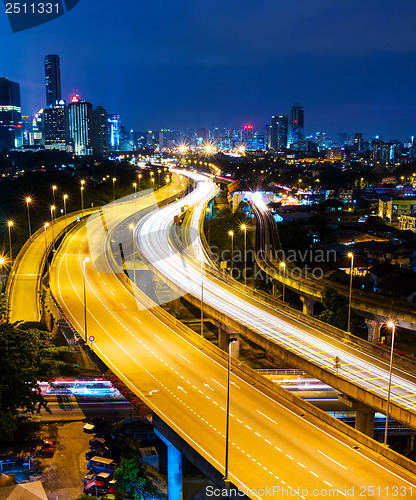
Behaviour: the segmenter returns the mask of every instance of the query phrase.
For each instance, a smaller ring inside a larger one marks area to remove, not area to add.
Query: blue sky
[[[307,133],[324,131],[335,137],[338,132],[362,132],[367,136],[382,134],[386,139],[416,135],[416,104],[414,99],[416,84],[416,31],[414,27],[416,4],[414,0],[377,1],[371,0],[256,0],[179,0],[175,2],[130,0],[81,0],[77,6],[61,18],[33,29],[13,34],[4,13],[0,15],[0,74],[21,83],[23,113],[32,113],[45,104],[43,57],[54,52],[61,56],[62,90],[67,100],[76,90],[82,98],[103,106],[111,113],[120,113],[126,126],[137,130],[171,128],[227,126],[238,127],[248,121],[261,131],[272,114],[285,113],[296,100],[305,107],[305,128]]]

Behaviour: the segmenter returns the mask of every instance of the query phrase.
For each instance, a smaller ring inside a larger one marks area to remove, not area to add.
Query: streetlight
[[[9,244],[9,248],[10,258],[12,261],[12,249],[11,232],[11,228],[14,224],[13,221],[8,221],[8,226]]]
[[[45,243],[46,259],[47,273],[48,271],[49,264],[48,261],[48,252],[47,237],[46,233],[47,229],[48,226],[49,228],[49,224],[47,221],[44,225],[44,233]]]
[[[55,250],[55,246],[54,229],[54,211],[56,207],[53,204],[50,209],[51,213],[51,225],[52,229],[53,245],[53,250]]]
[[[388,327],[392,329],[391,350],[390,356],[389,377],[387,403],[386,418],[385,427],[384,444],[387,445],[388,422],[389,416],[390,397],[391,391],[392,368],[393,360],[394,347],[395,333],[395,325],[393,321],[389,321],[387,324]]]
[[[57,186],[55,185],[52,186],[53,198],[53,205],[56,205],[55,192],[57,188]]]
[[[86,290],[85,263],[90,261],[89,257],[85,257],[83,260],[83,282],[84,302],[84,327],[85,343],[87,344],[88,340],[87,333],[87,309],[86,294]]]
[[[142,176],[142,174],[138,174],[138,182],[139,192],[140,190],[140,183]]]
[[[200,266],[201,278],[201,308],[200,327],[201,337],[204,337],[204,327],[203,323],[204,311],[204,267],[203,255],[199,254],[198,253],[197,258],[200,262],[201,268]]]
[[[29,236],[30,242],[32,237],[31,228],[30,213],[29,206],[32,201],[33,200],[29,197],[26,197],[27,212],[28,218],[28,222]]]
[[[350,333],[350,327],[351,313],[351,309],[352,289],[352,279],[353,267],[354,255],[351,251],[350,253],[349,251],[348,256],[351,260],[350,267],[350,279],[349,298],[348,318],[348,325],[347,332]]]
[[[247,283],[247,278],[246,274],[247,270],[247,247],[247,226],[244,224],[241,225],[241,230],[245,231],[244,232],[244,284],[246,287]]]
[[[114,202],[116,198],[115,191],[115,183],[117,179],[114,176],[112,180],[113,184],[113,198]]]
[[[228,462],[229,440],[229,425],[230,403],[230,384],[231,362],[231,349],[232,343],[237,342],[238,339],[235,337],[230,337],[228,343],[228,366],[227,389],[227,394],[226,417],[226,436],[225,441],[226,439],[225,456],[225,466],[224,481],[226,484],[231,482],[228,478]]]
[[[160,187],[160,174],[161,170],[159,169],[157,170],[158,174],[158,184]]]
[[[284,273],[283,281],[282,294],[282,301],[285,302],[285,288],[286,270],[286,266],[285,262],[280,262],[279,266],[283,269]]]
[[[81,180],[80,195],[81,193],[81,203],[82,217],[84,214],[84,198],[83,194],[84,190],[85,180]]]
[[[68,198],[68,195],[66,194],[63,195],[64,208],[64,212],[65,228],[65,235],[67,231],[67,211],[66,202]]]
[[[135,181],[133,184],[134,191],[135,197],[136,195],[137,188],[137,184]]]
[[[231,278],[233,274],[233,239],[234,233],[231,229],[228,233],[228,234],[231,238],[231,255],[230,270]]]
[[[151,180],[152,184],[152,188],[154,189],[154,184],[155,180],[152,176]]]

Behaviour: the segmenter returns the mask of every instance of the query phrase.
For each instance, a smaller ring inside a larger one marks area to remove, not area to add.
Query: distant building
[[[109,140],[109,144],[111,151],[119,151],[120,147],[121,137],[120,138],[121,130],[121,124],[120,115],[116,114],[108,114]]]
[[[45,66],[45,73],[46,95],[46,103],[47,107],[57,104],[61,101],[61,88],[60,65],[60,59],[58,55],[47,55],[44,60]]]
[[[273,116],[271,122],[271,148],[277,151],[285,149],[287,145],[288,141],[288,117],[285,115],[280,115],[276,116]]]
[[[74,151],[76,155],[81,156],[89,155],[93,154],[93,111],[92,104],[86,101],[80,101],[79,96],[75,95],[68,107],[69,127],[69,135],[74,144]]]
[[[372,159],[373,163],[386,164],[390,163],[390,144],[384,142],[378,137],[372,140]]]
[[[64,101],[62,99],[59,103],[52,105],[44,110],[43,116],[44,124],[44,141],[46,149],[66,149],[66,145],[68,138],[68,121],[67,108]]]
[[[94,139],[93,143],[94,153],[100,156],[106,156],[109,151],[109,142],[108,144],[109,133],[108,116],[106,110],[102,106],[98,106],[94,111]]]
[[[299,104],[295,104],[290,111],[288,127],[288,134],[287,147],[290,149],[299,150],[303,150],[305,146],[304,143],[304,111],[303,107]]]
[[[355,133],[354,137],[354,141],[353,146],[355,151],[363,151],[364,146],[363,135],[362,133]]]
[[[390,196],[386,195],[381,195],[379,198],[379,202],[378,213],[379,217],[386,218],[393,222],[398,222],[401,217],[408,215],[412,215],[416,213],[416,197],[411,196],[402,198],[398,197],[394,198]]]
[[[333,147],[328,149],[326,155],[328,160],[332,160],[335,161],[339,160],[342,161],[344,160],[346,155],[345,148],[343,147]]]
[[[3,77],[0,80],[0,151],[4,149],[9,149],[22,146],[22,122],[21,111],[20,88],[20,84]]]
[[[263,151],[267,149],[267,143],[266,136],[261,134],[255,133],[249,137],[246,141],[246,142],[245,146],[248,151],[254,151],[263,150]]]

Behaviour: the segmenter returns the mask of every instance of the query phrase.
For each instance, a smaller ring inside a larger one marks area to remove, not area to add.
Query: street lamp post
[[[201,308],[200,325],[200,329],[201,337],[204,337],[204,326],[203,322],[204,318],[204,264],[203,257],[200,253],[197,257],[197,258],[200,262],[201,282]]]
[[[85,257],[83,260],[83,284],[84,304],[84,327],[85,343],[87,344],[88,340],[87,331],[87,310],[86,289],[86,280],[85,263],[89,261],[89,257]]]
[[[54,228],[54,213],[55,207],[53,204],[50,209],[51,213],[51,219],[52,235],[53,247],[53,251],[55,251],[55,245]]]
[[[283,267],[284,274],[283,278],[282,295],[282,301],[285,302],[285,288],[286,270],[286,266],[285,262],[282,262],[279,264],[282,269]]]
[[[229,426],[230,404],[230,385],[231,363],[231,349],[232,343],[236,342],[238,339],[234,337],[230,337],[228,343],[228,363],[227,386],[227,393],[226,416],[226,421],[225,454],[224,479],[227,486],[229,485],[230,481],[228,478],[228,470],[229,448]]]
[[[352,290],[352,279],[353,267],[354,255],[351,251],[350,253],[349,251],[348,256],[351,260],[350,267],[350,280],[349,297],[348,316],[348,325],[347,332],[350,333],[351,312],[351,308]]]
[[[244,232],[244,284],[246,287],[247,283],[247,275],[246,277],[247,269],[247,227],[244,223],[243,225],[242,223],[241,228]]]
[[[10,259],[12,260],[12,249],[11,232],[11,228],[13,225],[14,224],[13,221],[8,221],[8,229],[9,243],[9,247]]]
[[[47,273],[48,271],[49,266],[48,259],[48,250],[47,237],[46,233],[47,229],[48,226],[49,228],[49,224],[47,221],[44,225],[44,229],[45,247],[46,257],[46,261]]]
[[[138,174],[138,186],[140,192],[140,183],[142,175],[143,174]]]
[[[135,181],[133,184],[134,191],[134,195],[136,198],[137,184]]]
[[[386,420],[385,425],[384,444],[387,445],[388,424],[391,389],[392,369],[394,349],[395,331],[395,324],[390,320],[387,324],[388,327],[392,329],[391,349],[390,358],[389,374],[388,391],[387,399]]]
[[[57,188],[57,186],[55,185],[52,186],[53,198],[53,205],[56,205],[56,201],[55,192]]]
[[[67,208],[66,204],[68,197],[67,193],[66,195],[65,193],[63,197],[64,207],[64,212],[65,230],[65,235],[67,231]]]
[[[31,228],[30,213],[29,206],[32,200],[30,197],[28,197],[26,198],[27,212],[28,220],[29,238],[31,242],[32,236]]]
[[[132,232],[132,243],[133,261],[133,282],[136,283],[136,275],[135,271],[136,271],[135,252],[134,233],[134,224],[130,224],[129,227],[129,228]]]
[[[84,214],[84,198],[83,193],[84,195],[84,190],[85,180],[81,180],[80,195],[81,193],[81,203],[82,217]]]
[[[230,268],[230,272],[231,278],[233,275],[233,239],[234,233],[231,229],[228,233],[228,234],[231,238],[231,251]]]
[[[113,184],[113,201],[117,200],[116,199],[115,187],[115,183],[117,179],[114,176],[112,180]]]

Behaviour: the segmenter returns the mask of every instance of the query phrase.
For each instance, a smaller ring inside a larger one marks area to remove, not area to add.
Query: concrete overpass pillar
[[[154,429],[155,434],[166,444],[167,448],[167,458],[168,480],[168,500],[183,500],[182,481],[182,455],[180,451],[175,447],[156,429]]]
[[[240,334],[235,332],[226,331],[222,328],[218,326],[218,345],[223,351],[228,352],[229,339],[232,337],[237,338],[237,340],[231,344],[231,356],[235,358],[239,358],[240,338]]]
[[[380,331],[382,324],[378,321],[369,318],[365,318],[365,321],[367,325],[368,331],[368,341],[371,342],[375,343],[380,341]]]
[[[312,316],[314,313],[314,306],[316,302],[317,301],[313,299],[305,296],[302,296],[300,297],[303,304],[303,314],[306,314]]]
[[[358,401],[351,398],[344,394],[340,394],[337,399],[350,407],[356,411],[355,425],[355,429],[372,438],[374,437],[374,420],[375,410],[372,408]]]

